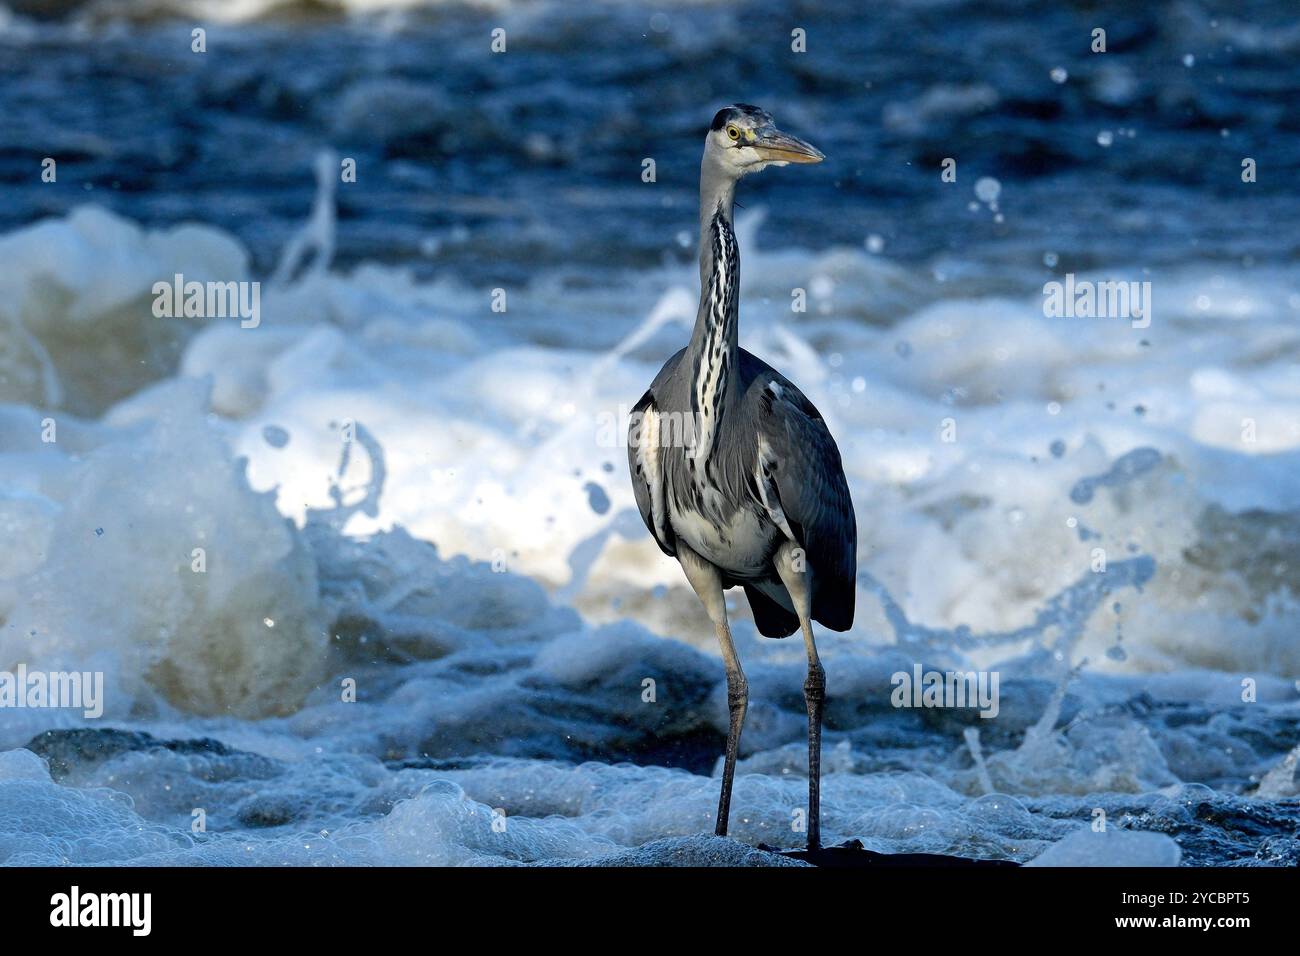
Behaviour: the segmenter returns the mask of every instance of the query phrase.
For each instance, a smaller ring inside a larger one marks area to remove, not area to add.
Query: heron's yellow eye
[[[727,133],[731,140],[735,141],[739,139],[740,133],[739,129],[733,125],[729,125],[727,128]]]

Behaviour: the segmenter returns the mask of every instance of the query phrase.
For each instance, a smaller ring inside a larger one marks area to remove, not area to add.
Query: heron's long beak
[[[807,142],[774,128],[758,131],[753,147],[762,159],[773,162],[807,164],[818,163],[826,158],[822,152]]]

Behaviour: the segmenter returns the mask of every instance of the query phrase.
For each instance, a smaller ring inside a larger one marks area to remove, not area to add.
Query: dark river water
[[[332,4],[275,4],[238,23],[204,22],[183,3],[19,2],[9,7],[38,18],[10,20],[0,34],[0,228],[25,223],[92,199],[143,223],[205,220],[237,235],[265,268],[311,203],[313,156],[325,146],[358,160],[358,180],[338,192],[339,254],[346,260],[407,260],[467,277],[516,281],[541,268],[568,268],[579,278],[610,266],[643,266],[690,255],[675,239],[694,204],[700,137],[715,109],[732,101],[756,102],[827,152],[829,161],[812,173],[763,184],[771,235],[815,249],[880,236],[894,256],[919,263],[950,254],[1035,278],[1050,252],[1063,272],[1119,261],[1151,268],[1185,259],[1291,260],[1297,252],[1300,160],[1300,26],[1292,3],[956,2],[513,3],[489,10],[449,3],[364,17]],[[981,177],[998,180],[1000,217],[969,208]],[[40,183],[39,159],[59,158],[58,187]],[[207,53],[191,53],[191,28],[205,24]],[[1245,156],[1257,160],[1257,182],[1240,181]],[[955,184],[939,178],[944,158],[957,160]],[[640,180],[645,158],[656,160],[656,183]],[[1091,52],[1095,28],[1105,29],[1106,53]],[[505,52],[492,53],[492,30],[505,30]],[[805,53],[791,51],[795,29],[804,31]]]

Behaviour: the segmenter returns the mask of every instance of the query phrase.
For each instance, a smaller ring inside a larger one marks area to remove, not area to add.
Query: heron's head
[[[826,157],[811,144],[777,129],[770,114],[754,106],[737,104],[722,109],[715,116],[706,139],[705,159],[711,159],[735,178],[773,166],[784,166],[790,163],[805,164],[820,162]]]

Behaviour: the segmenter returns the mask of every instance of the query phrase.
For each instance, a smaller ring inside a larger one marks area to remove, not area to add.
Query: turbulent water
[[[860,521],[858,618],[850,633],[819,635],[827,677],[823,836],[886,852],[929,852],[1020,861],[1297,865],[1299,852],[1300,318],[1296,21],[1288,3],[1052,4],[929,2],[795,6],[772,2],[683,4],[45,2],[18,0],[0,16],[0,670],[102,672],[104,711],[0,707],[0,861],[12,864],[661,862],[712,825],[727,712],[722,667],[698,602],[637,517],[626,471],[622,418],[695,319],[695,184],[704,125],[720,104],[755,101],[829,155],[821,167],[771,170],[740,185],[741,343],[800,383],[837,435]],[[733,837],[794,848],[806,791],[802,645],[757,637],[742,598],[732,605],[751,696],[732,811]],[[197,281],[261,280],[261,321],[155,317],[153,285],[178,273]],[[1151,282],[1150,321],[1045,317],[1043,285],[1070,272],[1082,280]],[[895,706],[895,676],[914,669],[997,673],[999,712]],[[194,25],[206,26],[207,53],[190,52]],[[790,52],[793,28],[807,30],[808,53]],[[357,160],[357,182],[338,181],[345,158]],[[42,158],[57,159],[57,182],[42,182]],[[1109,51],[1088,52],[1099,25]]]

